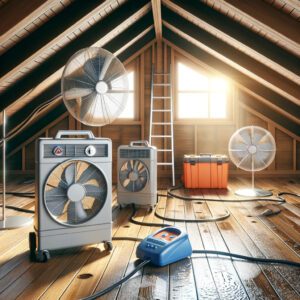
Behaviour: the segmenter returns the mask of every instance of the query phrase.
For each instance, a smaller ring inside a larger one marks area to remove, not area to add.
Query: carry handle
[[[149,142],[146,140],[140,140],[138,141],[134,141],[130,142],[130,146],[147,146],[147,147],[149,146]]]
[[[86,130],[59,130],[56,135],[55,138],[57,139],[61,139],[63,135],[64,136],[78,135],[87,136],[90,138],[88,139],[94,139],[95,137],[92,131]]]

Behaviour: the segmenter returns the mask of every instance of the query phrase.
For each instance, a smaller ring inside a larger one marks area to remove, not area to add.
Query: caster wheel
[[[29,235],[29,243],[30,257],[30,261],[32,261],[32,262],[36,261],[36,237],[35,232],[30,232]]]
[[[149,215],[150,214],[153,212],[154,208],[155,207],[150,206],[147,211]]]
[[[50,258],[50,254],[48,250],[39,250],[37,253],[36,257],[36,261],[44,263],[48,261]]]
[[[113,246],[112,242],[105,242],[104,245],[105,250],[108,251],[112,251],[113,247]]]

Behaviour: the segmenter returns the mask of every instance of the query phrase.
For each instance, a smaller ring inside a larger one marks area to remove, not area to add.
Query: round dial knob
[[[86,147],[85,150],[85,154],[90,157],[95,155],[96,153],[96,148],[92,145],[90,145]]]

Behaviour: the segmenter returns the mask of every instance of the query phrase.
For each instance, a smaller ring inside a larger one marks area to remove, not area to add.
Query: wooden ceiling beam
[[[300,105],[299,94],[300,96],[300,86],[292,81],[289,80],[285,77],[259,62],[233,47],[192,23],[177,14],[166,7],[162,8],[164,24],[188,40],[191,40],[204,50],[219,58],[230,65],[252,78],[297,104]]]
[[[289,119],[283,115],[282,115],[275,110],[269,107],[269,106],[253,97],[245,92],[241,92],[240,94],[239,92],[239,101],[243,104],[260,113],[274,122],[278,124],[294,134],[299,138],[300,136],[300,125],[293,122]]]
[[[250,78],[204,50],[198,47],[194,44],[188,41],[168,28],[163,25],[163,40],[179,51],[186,53],[192,58],[203,63],[208,70],[217,71],[229,77],[242,89],[264,103],[271,107],[279,113],[289,118],[292,123],[300,124],[299,116],[300,114],[300,106],[288,100],[277,93]]]
[[[51,108],[47,114],[45,118],[38,119],[37,121],[30,124],[28,128],[24,130],[18,135],[8,142],[7,148],[8,146],[7,152],[9,153],[14,150],[18,147],[24,142],[48,125],[49,123],[63,114],[67,111],[65,106],[62,101],[56,106]],[[32,110],[49,99],[55,97],[60,90],[60,81],[50,87],[25,107],[9,118],[8,124],[8,131],[12,129],[29,115]],[[119,37],[114,38],[116,42],[110,42],[105,48],[114,53],[116,53],[120,47],[125,50],[119,54],[118,58],[123,62],[127,60],[137,52],[151,42],[155,40],[155,32],[153,28],[134,43],[130,45],[127,49],[124,49],[123,45],[120,41]]]
[[[124,30],[124,24],[131,24],[137,21],[141,15],[141,11],[143,14],[143,22],[140,26],[141,30],[136,29],[139,33],[143,30],[152,25],[153,20],[150,12],[144,15],[145,6],[147,6],[148,2],[147,0],[136,1],[132,0],[127,2],[107,16],[100,22],[95,24],[89,29],[83,33],[49,58],[6,90],[0,95],[0,111],[13,103],[26,94],[34,89],[37,85],[62,68],[70,57],[77,51],[85,47],[99,44],[99,40],[104,39],[109,40],[116,36],[120,31]]]
[[[156,36],[156,38],[158,42],[161,42],[162,38],[162,26],[161,9],[161,0],[151,0],[152,5],[152,9],[154,24]]]
[[[33,61],[37,60],[49,49],[56,46],[63,38],[73,32],[92,17],[97,11],[101,11],[108,6],[110,1],[99,0],[97,1],[76,1],[72,3],[61,12],[52,18],[6,52],[0,57],[0,65],[2,66],[0,70],[0,85],[3,85],[13,77],[25,68]]]
[[[244,1],[236,0],[223,0],[229,5],[226,7],[233,9],[234,11],[239,10],[242,14],[246,14],[249,17],[259,22],[261,26],[266,27],[266,31],[271,31],[293,41],[298,44],[300,44],[299,22],[293,18],[281,12],[277,9],[271,5],[263,1],[259,0],[242,0]]]
[[[240,47],[246,51],[250,51],[252,55],[259,58],[267,63],[273,62],[281,68],[283,72],[285,70],[300,77],[300,71],[299,66],[300,62],[300,58],[263,37],[255,33],[255,32],[239,23],[199,1],[193,0],[189,1],[179,0],[163,0],[162,3],[186,18],[193,21],[206,30],[209,31],[230,43],[234,44],[238,47]]]
[[[56,3],[60,1],[56,0],[34,0],[26,1],[14,0],[10,0],[1,8],[0,13],[0,44],[7,40],[17,32],[25,27]]]

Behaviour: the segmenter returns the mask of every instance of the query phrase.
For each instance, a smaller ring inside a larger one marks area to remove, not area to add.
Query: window
[[[227,80],[223,78],[210,76],[196,69],[194,69],[181,62],[177,62],[177,117],[180,119],[224,119],[228,118],[228,91],[229,89]]]
[[[134,105],[135,101],[134,102],[135,96],[134,89],[135,91],[135,80],[134,71],[130,71],[129,73],[128,71],[129,90],[128,98],[126,106],[122,112],[119,116],[119,118],[126,119],[134,119],[135,113],[134,109]]]

